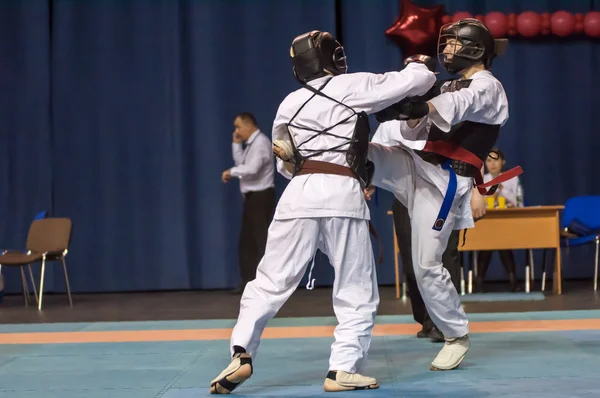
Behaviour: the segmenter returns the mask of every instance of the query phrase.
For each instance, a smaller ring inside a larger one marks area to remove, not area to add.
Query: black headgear
[[[292,43],[290,50],[290,55],[292,59],[294,73],[296,77],[300,82],[305,83],[328,74],[337,75],[342,74],[347,72],[347,66],[345,53],[341,44],[329,33],[315,30],[296,37]]]
[[[440,31],[438,46],[438,59],[441,65],[451,74],[455,74],[469,67],[481,62],[487,70],[490,68],[493,60],[496,55],[500,55],[507,43],[507,40],[495,40],[488,28],[479,20],[471,18],[467,18],[457,22],[444,25]],[[460,43],[459,48],[452,53],[449,61],[443,52],[449,39],[453,39]]]

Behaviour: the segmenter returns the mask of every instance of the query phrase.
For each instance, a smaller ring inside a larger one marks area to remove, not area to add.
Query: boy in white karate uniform
[[[369,232],[370,213],[362,193],[373,173],[367,158],[369,135],[368,114],[378,112],[409,96],[423,95],[434,85],[435,76],[416,55],[403,71],[380,74],[364,73],[348,73],[343,47],[327,32],[312,31],[296,38],[292,43],[291,54],[295,75],[303,87],[288,95],[280,105],[273,126],[274,151],[278,157],[277,170],[291,180],[279,201],[268,235],[265,255],[258,266],[256,279],[247,284],[241,300],[240,313],[231,338],[232,363],[211,382],[211,393],[230,393],[252,375],[252,360],[256,355],[264,328],[296,289],[318,248],[327,255],[334,269],[333,306],[338,322],[324,386],[325,391],[336,391],[378,388],[377,379],[363,375],[379,300],[376,272]]]
[[[502,85],[489,71],[494,57],[500,53],[506,42],[495,40],[487,28],[476,19],[466,19],[442,27],[440,34],[440,62],[450,74],[460,74],[461,78],[438,85],[439,92],[422,98],[406,99],[379,113],[377,117],[380,122],[397,123],[399,146],[389,147],[374,143],[369,144],[369,159],[375,164],[372,185],[391,191],[408,209],[411,216],[413,265],[418,286],[431,318],[446,338],[446,343],[431,365],[430,370],[451,370],[459,366],[470,347],[468,320],[448,272],[442,265],[442,256],[452,230],[474,227],[471,203],[474,176],[477,190],[487,195],[485,188],[499,183],[493,180],[484,185],[480,171],[483,163],[497,139],[500,128],[508,119],[508,101]],[[476,191],[475,208],[482,208],[484,198]],[[394,119],[403,121],[387,122]]]

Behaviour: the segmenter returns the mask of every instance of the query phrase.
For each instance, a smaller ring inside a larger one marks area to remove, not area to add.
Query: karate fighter
[[[247,284],[242,297],[239,316],[231,337],[231,364],[210,383],[210,393],[230,393],[253,374],[252,360],[256,356],[263,330],[295,290],[318,249],[327,255],[334,269],[333,306],[338,322],[334,332],[335,341],[332,345],[328,373],[324,382],[324,391],[337,391],[378,388],[377,379],[363,375],[379,300],[376,272],[369,231],[370,213],[363,194],[373,172],[367,157],[370,129],[367,115],[380,111],[409,96],[425,94],[435,84],[435,76],[422,62],[422,57],[415,56],[403,70],[381,74],[363,73],[347,73],[347,63],[343,47],[328,32],[312,31],[294,39],[290,51],[294,74],[302,87],[288,95],[280,105],[274,121],[272,135],[278,171],[291,180],[280,198],[268,235],[265,255],[258,266],[256,279]]]
[[[503,86],[489,71],[494,58],[502,52],[508,42],[495,40],[487,28],[476,19],[466,19],[443,26],[440,31],[438,58],[443,67],[451,74],[460,74],[460,78],[437,85],[423,98],[408,98],[376,114],[380,123],[396,119],[398,140],[404,145],[391,147],[373,143],[369,145],[368,157],[375,164],[372,184],[392,192],[408,209],[411,217],[413,265],[418,286],[429,314],[446,339],[444,346],[430,366],[430,370],[450,370],[458,367],[470,348],[468,320],[448,272],[442,265],[442,257],[452,230],[470,228],[474,226],[470,203],[472,197],[473,179],[479,195],[493,193],[494,187],[487,192],[486,187],[497,185],[500,181],[495,180],[483,185],[480,169],[490,150],[497,140],[500,128],[509,119],[508,102]],[[510,171],[510,178],[522,171],[518,168]]]

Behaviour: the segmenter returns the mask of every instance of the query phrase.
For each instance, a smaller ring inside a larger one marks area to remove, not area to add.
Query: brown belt
[[[358,180],[358,176],[356,174],[351,168],[332,163],[312,160],[305,160],[300,171],[295,175],[297,176],[311,174],[326,174],[346,176],[354,178]],[[383,249],[381,241],[378,234],[370,220],[369,223],[369,230],[379,244],[379,255],[378,264],[383,263]]]
[[[295,175],[318,174],[329,174],[345,176],[351,177],[357,179],[359,179],[351,168],[332,163],[320,161],[310,160],[305,160],[300,171]]]

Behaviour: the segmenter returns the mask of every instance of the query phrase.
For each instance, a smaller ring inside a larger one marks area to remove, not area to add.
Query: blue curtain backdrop
[[[404,56],[384,32],[398,16],[399,0],[341,0],[341,13],[333,1],[274,1],[50,1],[27,0],[0,3],[0,30],[5,38],[0,45],[0,183],[1,247],[21,248],[31,221],[38,210],[47,209],[52,216],[68,216],[74,221],[73,239],[68,259],[72,288],[77,292],[171,289],[215,289],[233,287],[238,283],[237,244],[242,202],[237,183],[221,184],[220,173],[231,166],[232,119],[237,112],[252,111],[267,135],[280,101],[296,87],[287,51],[293,37],[313,28],[341,33],[352,71],[382,72],[399,68]],[[511,165],[522,164],[525,195],[529,204],[562,204],[571,195],[598,194],[595,158],[600,151],[600,137],[592,116],[598,108],[600,45],[587,39],[531,41],[514,39],[505,57],[498,59],[493,68],[507,90],[512,115],[498,142]],[[414,1],[422,6],[444,3],[449,14],[462,10],[483,14],[495,10],[505,12],[569,10],[578,13],[600,8],[599,1],[422,1]],[[391,195],[381,191],[371,205],[372,216],[385,245],[385,263],[379,266],[379,283],[393,284],[392,230],[390,217]],[[590,277],[592,273],[590,250],[575,250],[565,277]],[[324,256],[319,255],[315,272],[318,286],[331,284],[333,275]],[[47,290],[64,291],[60,268],[49,271]],[[9,291],[20,291],[18,275],[4,269]],[[494,265],[488,277],[505,278],[502,270]],[[285,188],[286,180],[277,176],[278,194]]]

